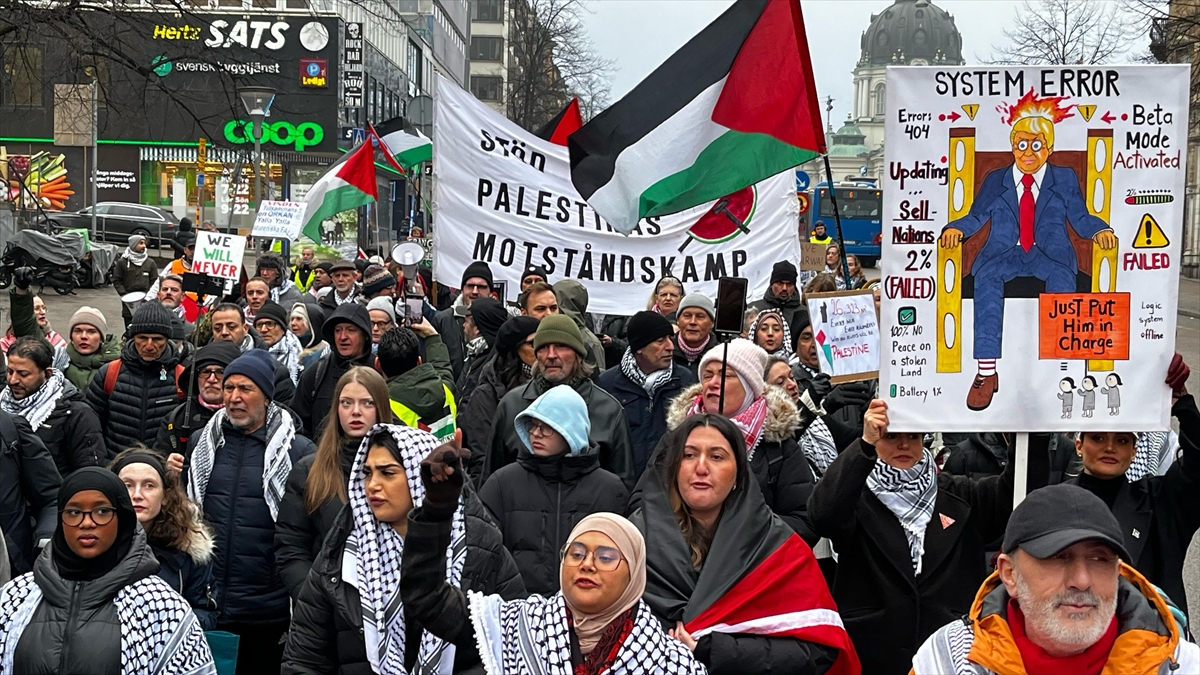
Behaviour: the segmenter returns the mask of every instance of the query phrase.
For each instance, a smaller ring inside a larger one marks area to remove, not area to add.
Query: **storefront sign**
[[[246,238],[242,236],[203,231],[197,233],[197,243],[192,272],[234,280],[238,279],[244,255]]]
[[[302,86],[309,87],[318,87],[322,88],[327,87],[328,81],[328,77],[327,73],[328,69],[327,60],[322,58],[302,58],[300,61],[300,81]]]
[[[307,147],[320,144],[324,138],[323,128],[314,122],[304,122],[298,125],[294,125],[286,121],[279,122],[263,124],[261,142],[285,146],[292,145],[297,152],[302,151]],[[253,122],[242,120],[230,120],[224,127],[225,140],[235,144],[254,143]]]

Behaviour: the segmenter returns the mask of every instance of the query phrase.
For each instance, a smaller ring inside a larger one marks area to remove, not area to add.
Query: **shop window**
[[[472,94],[482,101],[501,101],[502,78],[498,76],[471,76],[470,81],[470,89]]]
[[[501,61],[503,53],[503,37],[476,36],[471,38],[471,50],[470,59],[476,61]]]
[[[39,47],[24,45],[5,45],[3,49],[3,88],[0,98],[5,104],[27,106],[43,106],[42,88],[42,52]]]
[[[475,21],[492,22],[501,22],[503,18],[504,4],[503,0],[475,0],[470,3],[473,10],[471,19]]]

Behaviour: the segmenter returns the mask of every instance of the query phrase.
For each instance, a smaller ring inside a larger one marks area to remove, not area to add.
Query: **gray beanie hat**
[[[699,308],[703,310],[715,321],[715,306],[713,301],[707,296],[699,292],[692,292],[684,297],[678,307],[676,317],[689,307]]]

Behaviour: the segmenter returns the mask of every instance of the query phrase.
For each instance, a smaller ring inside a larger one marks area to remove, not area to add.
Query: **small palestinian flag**
[[[568,105],[553,118],[546,123],[536,134],[540,138],[561,146],[566,146],[568,137],[583,126],[582,118],[577,98],[572,98]]]
[[[379,147],[389,163],[401,173],[407,173],[407,169],[422,162],[432,160],[432,141],[400,116],[383,122],[373,129],[375,136],[380,142]]]
[[[673,213],[715,200],[818,156],[825,151],[824,134],[799,0],[740,0],[661,65],[626,96],[569,137],[572,182],[589,204],[616,229],[629,233],[641,218]]]
[[[364,142],[347,154],[318,179],[305,196],[306,209],[302,234],[317,242],[321,242],[321,224],[323,220],[343,211],[377,201],[376,171],[372,143]]]

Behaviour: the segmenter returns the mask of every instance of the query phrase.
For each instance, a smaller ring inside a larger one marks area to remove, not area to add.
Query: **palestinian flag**
[[[311,187],[304,200],[306,207],[302,234],[317,242],[321,242],[321,222],[335,214],[373,202],[377,200],[376,170],[371,142],[364,142],[343,157],[335,164]]]
[[[723,197],[822,154],[826,150],[821,117],[799,0],[737,0],[733,6],[686,44],[628,94],[569,137],[572,182],[589,204],[616,229],[629,233],[641,218],[673,213]]]
[[[402,117],[386,120],[372,130],[379,141],[379,147],[391,165],[401,173],[407,173],[407,169],[423,162],[432,160],[432,141]]]
[[[566,107],[544,125],[536,134],[540,138],[561,146],[566,146],[568,137],[583,126],[582,118],[577,98],[573,98]]]

